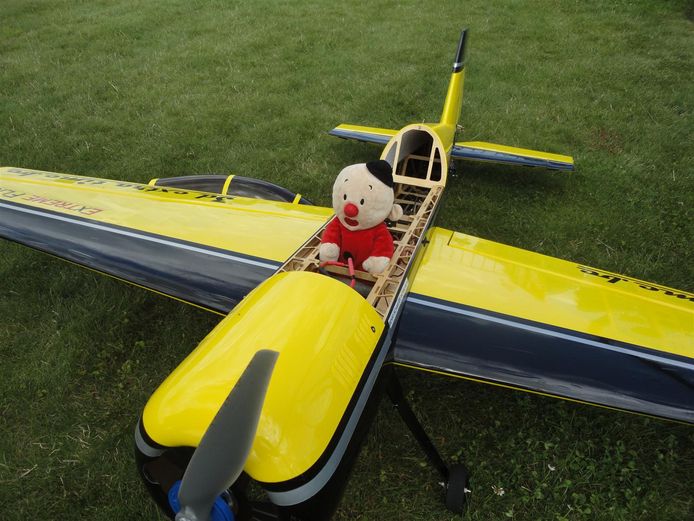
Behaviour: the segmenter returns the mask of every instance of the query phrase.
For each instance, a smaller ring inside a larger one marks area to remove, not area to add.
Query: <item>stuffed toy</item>
[[[402,208],[394,202],[392,168],[390,164],[382,160],[348,166],[342,170],[334,183],[332,197],[335,216],[323,231],[319,253],[321,262],[332,261],[347,262],[347,258],[351,257],[356,269],[363,270],[375,275],[382,273],[386,268],[394,251],[393,240],[384,221],[387,219],[397,221],[403,214]]]

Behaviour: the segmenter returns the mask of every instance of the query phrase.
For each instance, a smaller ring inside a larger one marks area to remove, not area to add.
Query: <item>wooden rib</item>
[[[362,281],[369,282],[375,282],[377,279],[377,277],[368,272],[359,270],[355,270],[355,278]],[[327,272],[349,277],[349,272],[348,268],[332,265],[334,266],[327,266],[324,268]]]

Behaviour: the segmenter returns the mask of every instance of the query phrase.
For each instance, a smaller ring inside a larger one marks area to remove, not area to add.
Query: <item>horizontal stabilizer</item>
[[[508,164],[513,164],[558,170],[573,171],[574,167],[573,158],[569,156],[513,147],[484,142],[474,141],[476,142],[456,142],[451,152],[451,158]]]
[[[355,140],[363,142],[374,143],[382,145],[386,145],[391,138],[398,132],[391,129],[376,128],[345,124],[342,124],[329,131],[329,134],[338,137],[345,139]]]

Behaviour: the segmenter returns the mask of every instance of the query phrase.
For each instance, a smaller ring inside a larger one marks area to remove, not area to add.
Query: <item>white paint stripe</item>
[[[95,223],[76,220],[71,218],[47,213],[27,208],[11,206],[6,204],[0,203],[0,207],[37,216],[104,231],[168,246],[172,246],[177,248],[247,264],[268,269],[276,270],[279,265],[276,265],[219,252],[155,237],[145,235]]]
[[[650,354],[639,351],[617,346],[614,346],[580,337],[517,322],[489,315],[442,304],[431,302],[410,296],[407,301],[424,306],[446,311],[508,326],[561,339],[579,343],[637,357],[664,364],[678,367],[690,370],[694,370],[694,364]]]
[[[371,394],[390,347],[394,329],[390,328],[387,332],[380,351],[363,387],[348,421],[332,453],[321,469],[310,481],[291,490],[280,492],[266,491],[273,503],[279,506],[291,506],[308,500],[314,496],[329,482],[343,458]]]

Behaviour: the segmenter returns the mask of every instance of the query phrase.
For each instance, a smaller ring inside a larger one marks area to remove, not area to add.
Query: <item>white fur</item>
[[[339,254],[339,246],[334,243],[324,243],[320,245],[319,252],[320,262],[332,261],[337,261]]]
[[[391,258],[381,256],[377,257],[371,256],[366,259],[362,264],[365,270],[373,275],[377,275],[383,272],[387,267]]]
[[[399,204],[394,204],[387,218],[391,221],[398,221],[403,216],[404,212],[402,208]]]

